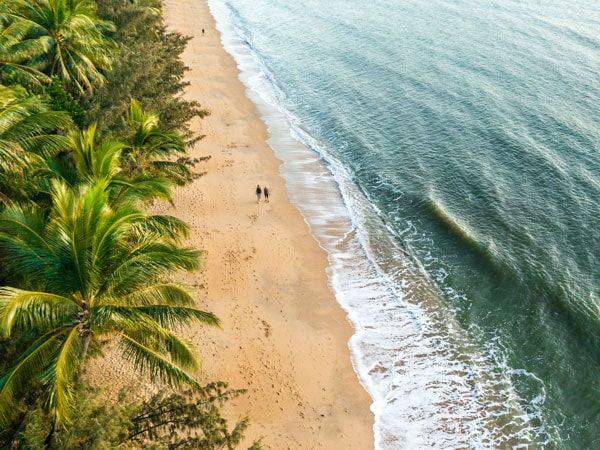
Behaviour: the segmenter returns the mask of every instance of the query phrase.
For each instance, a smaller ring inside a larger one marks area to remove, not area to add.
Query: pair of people
[[[257,184],[256,190],[257,202],[258,203],[260,203],[261,199],[261,195],[264,194],[265,202],[268,203],[269,201],[269,190],[267,186],[264,186],[264,188],[261,188],[261,186]]]

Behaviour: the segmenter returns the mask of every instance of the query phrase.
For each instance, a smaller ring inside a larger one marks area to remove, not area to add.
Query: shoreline
[[[247,389],[247,393],[225,408],[231,421],[248,414],[251,421],[244,444],[261,437],[264,448],[374,448],[373,416],[370,410],[371,399],[360,383],[351,363],[348,341],[354,331],[329,286],[326,271],[328,264],[327,256],[309,232],[308,225],[289,199],[284,180],[279,173],[281,163],[267,143],[267,131],[239,78],[239,70],[233,59],[223,48],[206,1],[164,0],[163,11],[168,29],[192,37],[182,57],[188,67],[186,97],[200,102],[212,115],[192,123],[193,132],[206,135],[189,154],[194,157],[211,155],[210,159],[197,167],[206,174],[187,187],[174,192],[175,209],[164,211],[182,219],[191,226],[190,244],[205,251],[205,271],[187,277],[185,281],[196,287],[200,308],[215,312],[222,320],[222,330],[197,329],[188,331],[188,337],[197,347],[202,361],[201,382],[223,380],[235,389]],[[257,184],[269,186],[272,202],[257,204],[254,189]]]

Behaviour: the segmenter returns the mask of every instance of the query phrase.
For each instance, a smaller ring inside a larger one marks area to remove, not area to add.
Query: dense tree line
[[[176,333],[190,322],[218,327],[219,318],[198,308],[188,288],[173,278],[177,272],[198,270],[201,251],[183,245],[188,225],[171,216],[148,213],[148,205],[155,199],[171,200],[171,187],[185,185],[198,176],[186,149],[202,138],[191,134],[189,120],[207,115],[198,103],[183,99],[185,67],[180,57],[188,38],[165,29],[158,0],[3,0],[0,4],[0,332],[0,448],[235,448],[248,424],[245,418],[230,430],[218,410],[222,403],[240,394],[220,382],[201,387],[190,373],[197,368],[197,352]],[[81,377],[87,359],[100,356],[106,342],[113,342],[126,360],[152,380],[172,389],[189,386],[185,394],[164,392],[145,402],[125,402],[108,408]]]

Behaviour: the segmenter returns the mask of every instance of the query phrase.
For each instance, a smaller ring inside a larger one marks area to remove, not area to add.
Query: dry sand
[[[189,276],[186,281],[196,287],[200,308],[216,313],[222,319],[222,329],[197,328],[186,335],[196,344],[202,360],[202,370],[197,376],[203,382],[224,380],[233,388],[249,391],[226,410],[232,421],[247,415],[252,419],[246,442],[261,438],[265,449],[373,449],[373,417],[370,409],[371,399],[360,384],[351,364],[347,342],[353,331],[328,285],[326,255],[311,235],[303,218],[289,200],[283,179],[279,175],[280,162],[266,142],[267,131],[238,77],[239,71],[231,56],[223,49],[207,5],[204,0],[164,0],[164,14],[168,29],[193,37],[182,57],[189,68],[187,98],[199,101],[212,115],[192,124],[194,131],[207,136],[190,152],[195,157],[211,155],[211,159],[199,165],[198,169],[207,173],[189,186],[174,192],[174,208],[166,207],[161,211],[181,218],[191,226],[191,245],[205,250],[205,270]],[[136,379],[127,366],[100,360],[92,371],[103,371],[114,380]],[[271,203],[257,203],[254,189],[257,184],[270,186]]]

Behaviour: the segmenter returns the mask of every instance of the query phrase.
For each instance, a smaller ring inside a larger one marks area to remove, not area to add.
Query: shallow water
[[[374,401],[376,448],[599,448],[600,406],[600,270],[600,228],[595,224],[600,212],[600,4],[589,1],[373,1],[367,6],[357,0],[329,1],[208,0],[225,44],[240,65],[242,77],[270,130],[270,144],[281,159],[290,194],[330,257],[330,284],[357,331],[350,343],[355,370]]]

